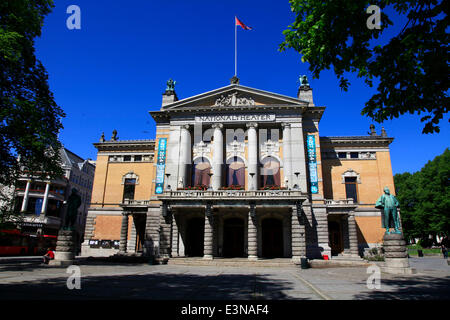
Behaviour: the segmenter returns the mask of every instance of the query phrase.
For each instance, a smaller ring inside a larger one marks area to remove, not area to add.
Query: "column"
[[[291,152],[291,167],[292,181],[291,186],[297,185],[302,192],[308,192],[307,187],[307,173],[306,169],[305,148],[303,136],[303,131],[301,122],[296,123],[291,123],[291,127],[290,131],[291,135],[291,150],[296,152]]]
[[[248,133],[248,190],[257,190],[257,181],[258,171],[257,173],[258,165],[258,155],[257,134],[256,129],[258,125],[257,123],[247,123]]]
[[[340,221],[341,223],[341,228],[343,240],[343,245],[344,249],[343,254],[346,255],[348,254],[349,255],[351,254],[350,250],[349,235],[348,215],[343,215]]]
[[[169,174],[169,176],[165,176],[165,183],[164,190],[170,185],[171,190],[176,190],[178,185],[178,170],[180,159],[179,154],[180,156],[180,143],[181,127],[172,125],[170,127],[169,137],[167,142],[167,146],[166,167],[165,174]]]
[[[191,145],[191,135],[189,129],[189,125],[183,125],[181,128],[180,151],[178,169],[178,173],[179,179],[176,185],[180,188],[187,186],[189,172],[187,170],[191,164],[191,154],[192,150]]]
[[[288,182],[285,186],[285,187],[289,188],[293,186],[292,170],[291,141],[291,131],[290,124],[288,123],[282,123],[283,133],[283,158],[284,178],[283,182],[284,184],[287,178]]]
[[[350,251],[352,256],[359,256],[358,251],[358,247],[357,232],[356,223],[355,219],[354,212],[353,212],[348,215],[348,229],[349,237]]]
[[[258,259],[257,250],[257,224],[256,209],[254,205],[250,205],[250,209],[248,215],[248,260],[256,260]]]
[[[179,256],[178,243],[179,234],[178,227],[177,218],[175,210],[173,208],[172,213],[172,236],[171,255],[173,257],[177,257]]]
[[[122,222],[120,238],[119,251],[121,253],[126,253],[127,251],[127,247],[128,227],[128,213],[125,213],[124,211],[122,218]]]
[[[29,191],[32,179],[28,179],[27,182],[23,200],[21,210],[22,213],[26,212],[28,203],[29,195]]]
[[[292,257],[292,261],[299,263],[301,262],[301,258],[306,256],[306,239],[305,224],[302,210],[300,204],[292,207],[291,223],[292,223],[291,227]]]
[[[171,242],[171,228],[173,217],[171,212],[171,208],[164,202],[160,207],[160,225],[159,232],[160,230],[159,237],[159,252],[160,256],[164,261],[170,257],[171,246],[170,248]]]
[[[223,125],[219,123],[217,124],[213,124],[212,127],[214,129],[213,138],[213,162],[212,167],[213,171],[212,182],[212,186],[213,190],[218,190],[222,185],[222,176],[223,154],[223,147],[224,149],[223,140],[223,135],[222,131]]]
[[[48,203],[48,197],[50,186],[50,181],[46,182],[46,187],[45,189],[43,201],[41,210],[41,214],[46,214]]]
[[[159,240],[160,218],[160,207],[150,207],[147,212],[146,221],[145,237],[144,246],[144,253],[146,256],[154,258],[159,256]]]
[[[206,205],[205,216],[204,237],[204,254],[203,259],[212,260],[213,258],[213,220],[212,209],[211,205]]]

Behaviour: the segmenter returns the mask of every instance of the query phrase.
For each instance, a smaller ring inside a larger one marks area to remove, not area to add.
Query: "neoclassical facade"
[[[156,140],[118,140],[115,132],[110,140],[103,138],[94,144],[98,151],[92,199],[88,214],[82,254],[90,256],[120,253],[142,254],[161,259],[184,257],[202,257],[207,260],[222,257],[246,257],[250,260],[265,258],[291,258],[295,263],[302,258],[343,257],[357,258],[365,249],[381,243],[383,234],[379,211],[373,206],[386,185],[394,192],[389,146],[393,139],[387,137],[384,130],[378,135],[373,126],[367,136],[320,137],[319,124],[326,107],[314,105],[312,90],[306,82],[301,85],[295,98],[240,85],[238,79],[233,78],[230,85],[194,96],[179,100],[173,87],[168,87],[163,95],[162,106],[149,114],[156,122]]]

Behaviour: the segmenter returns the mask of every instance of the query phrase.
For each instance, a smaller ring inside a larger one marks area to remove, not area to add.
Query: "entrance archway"
[[[245,253],[244,247],[245,245],[245,223],[243,219],[237,218],[231,218],[224,220],[223,233],[223,257],[244,257]]]
[[[205,219],[202,217],[196,217],[188,220],[187,225],[186,236],[185,255],[191,257],[199,256],[203,256],[204,248],[204,227]]]
[[[283,244],[283,227],[282,220],[274,218],[268,218],[263,220],[262,221],[262,253],[263,257],[268,258],[272,258],[283,257],[283,253],[284,249]]]

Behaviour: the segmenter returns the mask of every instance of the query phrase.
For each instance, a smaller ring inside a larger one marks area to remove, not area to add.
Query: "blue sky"
[[[61,140],[67,148],[85,158],[96,159],[96,149],[91,144],[98,141],[103,131],[108,140],[113,130],[117,130],[120,139],[151,139],[155,137],[154,121],[147,112],[159,109],[166,81],[171,78],[177,81],[176,90],[180,99],[228,85],[234,73],[234,16],[255,30],[248,31],[238,28],[238,76],[242,85],[295,97],[297,93],[299,75],[308,74],[313,91],[315,105],[328,107],[320,123],[320,136],[366,135],[372,122],[360,112],[375,90],[366,86],[361,79],[348,75],[351,85],[348,92],[341,91],[334,73],[330,71],[321,72],[320,79],[311,79],[307,64],[301,62],[300,55],[292,50],[278,52],[278,46],[283,40],[282,31],[295,20],[288,1],[254,1],[240,0],[218,1],[182,0],[162,1],[132,0],[128,1],[86,0],[57,0],[53,12],[46,17],[41,38],[36,39],[37,55],[48,71],[50,87],[58,104],[63,108],[67,115],[63,122],[64,128],[60,135]],[[417,171],[429,160],[440,154],[449,146],[450,134],[447,116],[441,125],[441,134],[421,135],[422,125],[417,115],[406,115],[383,124],[389,136],[396,138],[391,145],[391,156],[394,173]],[[66,27],[67,7],[74,4],[81,8],[81,30],[70,30]],[[377,131],[381,132],[381,125],[375,123]],[[401,25],[403,20],[398,19],[396,24]]]

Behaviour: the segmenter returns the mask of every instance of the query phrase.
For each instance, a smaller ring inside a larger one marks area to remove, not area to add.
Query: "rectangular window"
[[[130,155],[126,155],[123,157],[123,161],[131,161],[131,156]]]
[[[135,189],[136,179],[125,179],[124,187],[123,200],[127,199],[134,200]]]
[[[345,152],[338,152],[338,158],[343,159],[347,158],[347,153]]]
[[[134,161],[137,162],[143,161],[142,160],[142,155],[135,155],[134,157]]]
[[[354,159],[358,159],[359,157],[358,152],[351,152],[350,154],[350,158]]]
[[[358,201],[357,196],[357,184],[356,177],[345,177],[345,181],[346,197],[347,199],[352,198],[355,203],[359,202]]]

